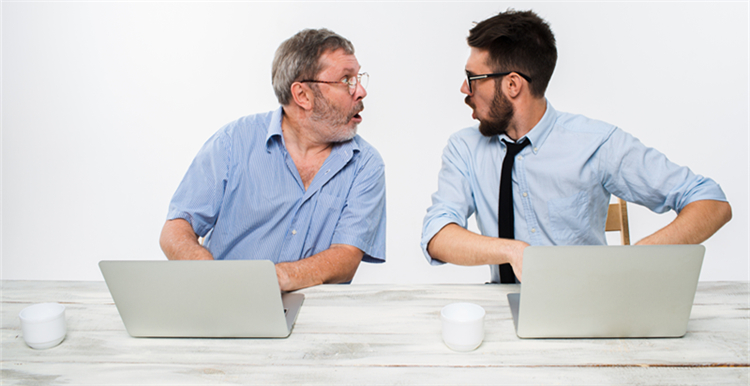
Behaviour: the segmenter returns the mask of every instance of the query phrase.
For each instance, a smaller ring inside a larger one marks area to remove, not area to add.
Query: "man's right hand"
[[[529,244],[525,242],[517,240],[513,240],[503,239],[508,241],[508,247],[511,249],[508,253],[508,258],[515,275],[519,282],[523,281],[522,280],[522,274],[523,252],[525,248],[529,246]]]
[[[428,245],[428,252],[432,258],[448,263],[467,266],[484,265],[490,265],[510,263],[519,281],[521,280],[522,270],[523,251],[529,244],[523,241],[485,236],[469,231],[453,223],[445,226],[434,236]]]

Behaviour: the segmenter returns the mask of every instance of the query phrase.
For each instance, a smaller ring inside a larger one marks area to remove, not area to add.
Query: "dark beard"
[[[482,135],[490,137],[496,135],[506,134],[509,125],[514,115],[514,109],[512,105],[502,92],[498,91],[490,107],[489,118],[486,120],[480,120],[479,130]]]

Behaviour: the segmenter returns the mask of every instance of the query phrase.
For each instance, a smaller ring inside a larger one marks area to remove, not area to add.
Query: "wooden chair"
[[[618,202],[609,205],[605,228],[605,231],[619,231],[621,236],[622,245],[630,245],[629,228],[627,210],[627,202],[619,198],[618,197]]]

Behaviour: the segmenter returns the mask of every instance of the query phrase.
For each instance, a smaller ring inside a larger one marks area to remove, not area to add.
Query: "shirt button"
[[[533,150],[535,153],[538,152],[538,148],[536,147],[535,146]]]
[[[535,233],[536,231],[535,227],[534,229],[533,227],[531,230],[532,233]]]
[[[296,230],[292,230],[292,234],[295,235],[297,234],[297,231]]]
[[[527,197],[529,195],[525,192],[521,195],[523,195],[523,197]]]
[[[518,156],[517,159],[518,161],[519,159],[519,161],[523,159],[523,157],[522,156]]]

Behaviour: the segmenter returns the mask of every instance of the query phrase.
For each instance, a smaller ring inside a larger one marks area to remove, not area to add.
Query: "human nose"
[[[360,100],[367,96],[367,92],[362,83],[358,82],[356,86],[354,96],[356,100]]]
[[[460,88],[460,92],[463,93],[467,95],[471,95],[472,93],[468,85],[468,80],[466,79],[464,79]]]

